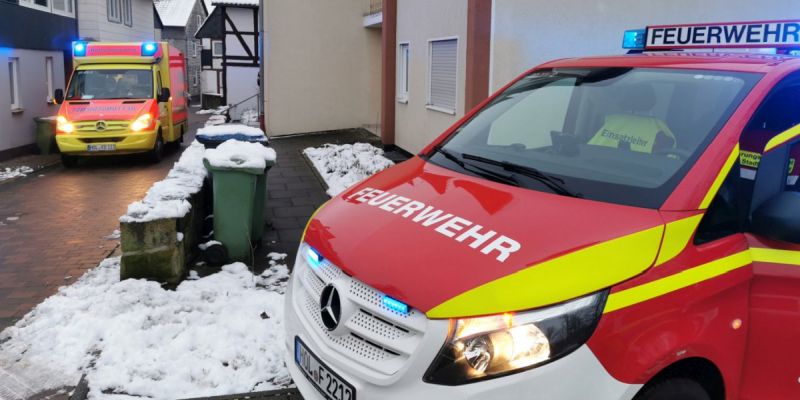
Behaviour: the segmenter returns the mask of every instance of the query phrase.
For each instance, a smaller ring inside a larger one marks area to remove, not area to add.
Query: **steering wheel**
[[[651,153],[654,155],[659,155],[670,156],[672,155],[677,156],[678,159],[683,160],[690,158],[692,154],[687,150],[679,148],[664,148],[655,150]]]

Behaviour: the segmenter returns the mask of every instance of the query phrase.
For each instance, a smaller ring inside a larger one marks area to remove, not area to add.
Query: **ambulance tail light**
[[[424,381],[432,384],[457,385],[503,376],[531,369],[564,357],[582,346],[592,335],[600,319],[608,292],[604,291],[553,306],[530,311],[481,317],[451,320],[450,336],[424,376]]]
[[[151,130],[155,128],[155,120],[150,113],[145,113],[140,116],[130,125],[130,129],[135,132],[139,132],[145,130]]]
[[[72,133],[76,130],[74,124],[69,121],[63,116],[58,115],[56,122],[56,134],[67,134]]]

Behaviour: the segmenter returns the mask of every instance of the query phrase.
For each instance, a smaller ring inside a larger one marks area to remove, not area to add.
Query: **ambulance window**
[[[743,202],[743,197],[741,191],[743,189],[739,184],[738,163],[731,170],[713,200],[702,219],[693,242],[697,245],[706,243],[726,237],[743,231],[742,227],[745,215],[746,206]]]

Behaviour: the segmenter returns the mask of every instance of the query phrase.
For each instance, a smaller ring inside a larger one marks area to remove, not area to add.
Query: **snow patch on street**
[[[89,383],[89,399],[148,397],[155,399],[202,397],[287,387],[291,382],[283,360],[284,339],[283,296],[289,273],[286,265],[277,263],[258,276],[253,275],[243,263],[228,264],[218,273],[201,278],[196,275],[180,284],[174,291],[165,289],[155,282],[143,280],[119,280],[119,258],[109,258],[69,286],[61,287],[57,293],[44,301],[15,325],[0,333],[0,380],[5,380],[3,371],[13,371],[13,377],[0,385],[24,383],[22,391],[28,394],[75,385],[84,373]]]
[[[311,161],[328,186],[327,194],[333,197],[359,182],[374,174],[394,165],[392,161],[383,156],[383,150],[366,143],[340,145],[328,144],[315,148],[305,148],[304,153]]]
[[[25,166],[12,167],[14,168],[8,167],[0,170],[0,181],[21,177],[24,177],[33,172],[33,168]]]
[[[221,106],[214,109],[203,109],[196,112],[195,114],[199,115],[210,114],[217,115],[221,115],[228,111],[230,107],[228,106]]]
[[[132,203],[128,206],[127,213],[120,218],[120,222],[145,222],[168,218],[181,218],[189,212],[191,205],[188,200],[191,196],[200,191],[207,173],[203,164],[204,146],[195,140],[182,154],[180,158],[169,172],[164,180],[155,183],[148,191],[143,200]]]

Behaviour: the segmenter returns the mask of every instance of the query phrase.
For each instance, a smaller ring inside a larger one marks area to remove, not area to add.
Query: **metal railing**
[[[382,10],[383,0],[365,0],[366,4],[366,9],[364,15],[370,15],[382,12]]]

